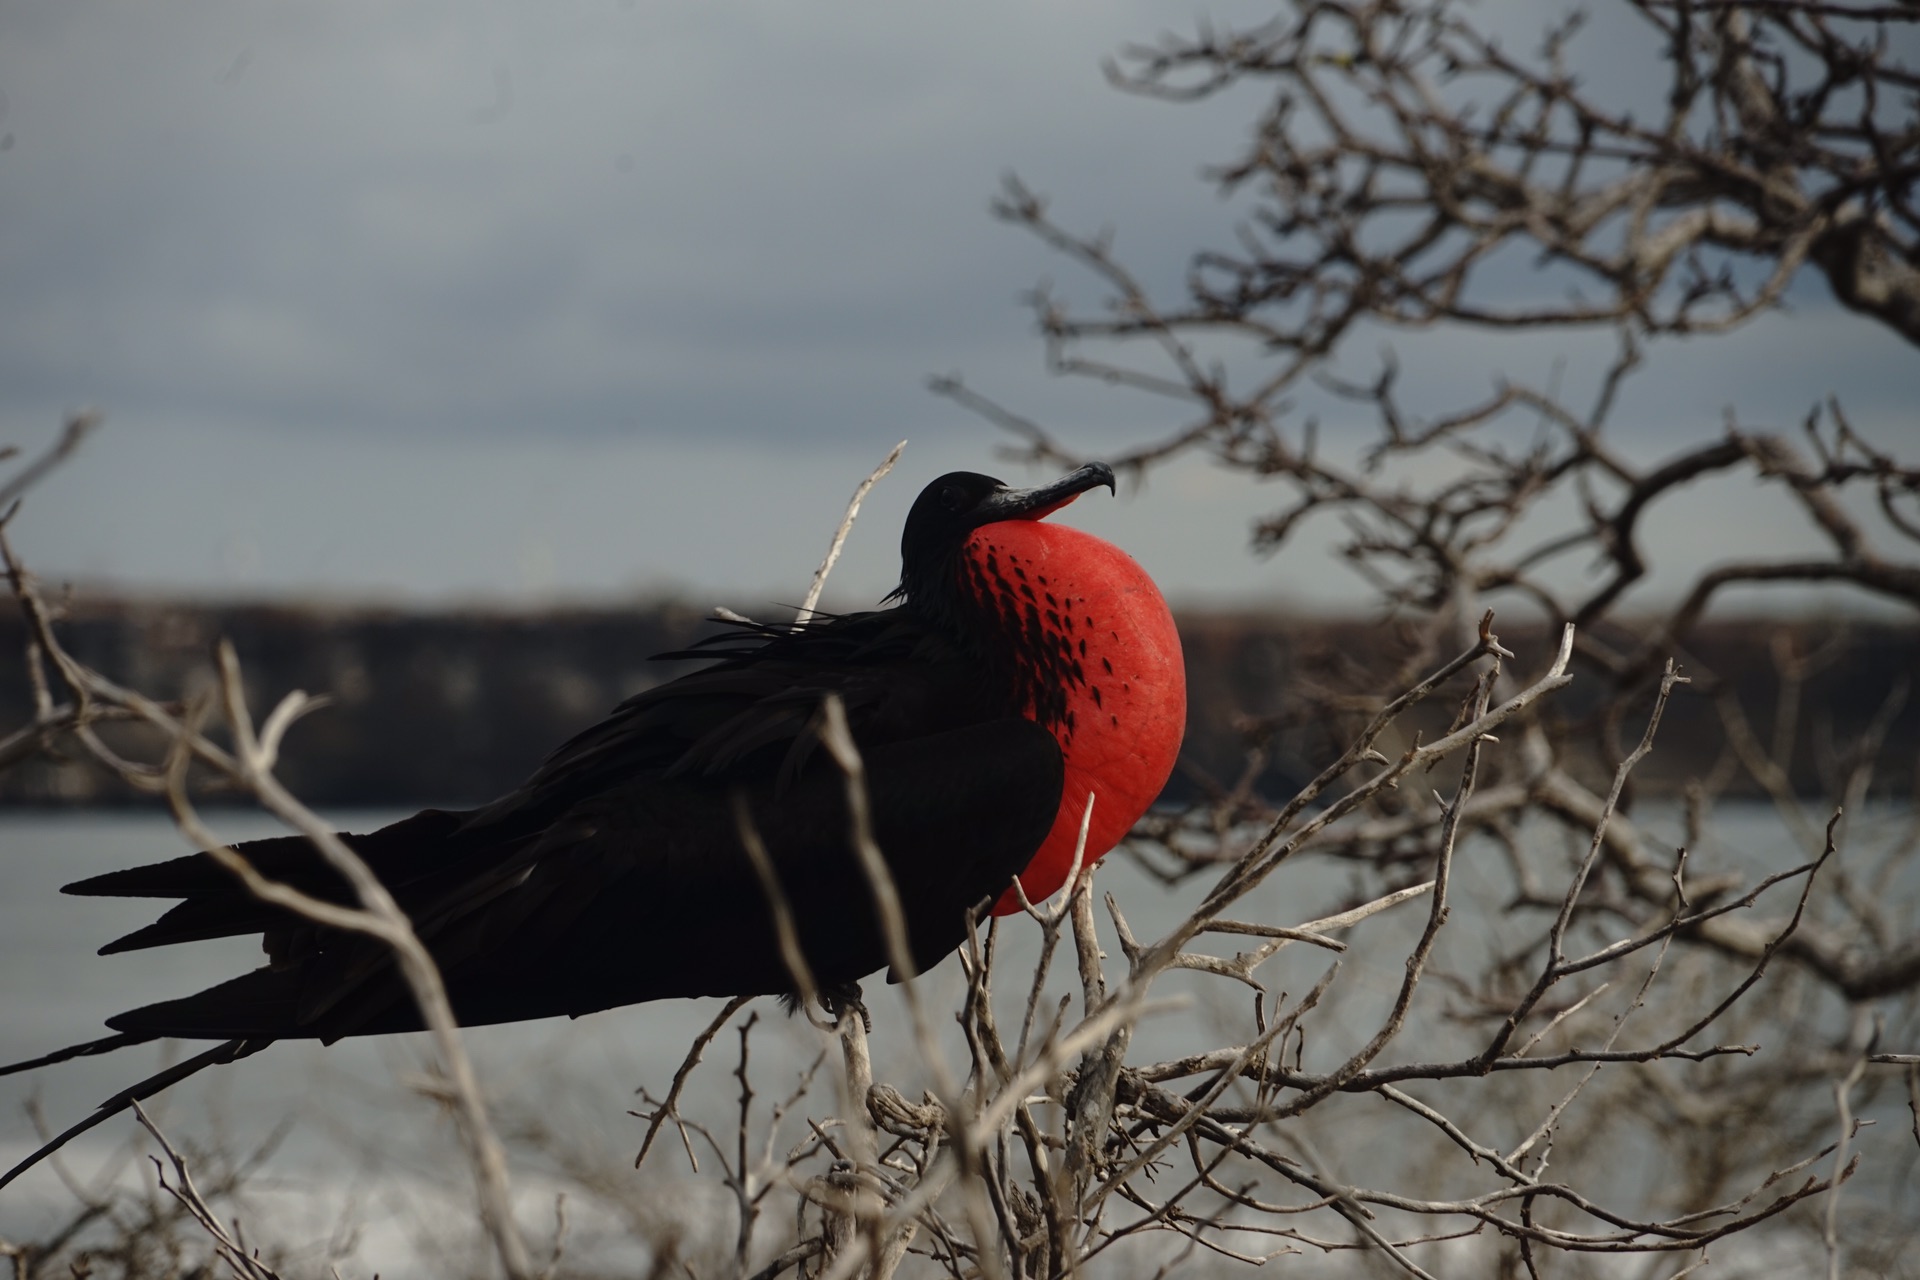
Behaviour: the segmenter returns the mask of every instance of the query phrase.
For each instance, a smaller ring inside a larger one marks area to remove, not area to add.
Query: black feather
[[[763,890],[735,830],[731,796],[741,796],[768,849],[818,982],[853,982],[886,963],[870,890],[852,854],[844,775],[816,744],[822,700],[840,696],[865,762],[874,830],[902,900],[916,965],[929,968],[963,939],[966,910],[1003,889],[1043,840],[1059,808],[1063,764],[1054,738],[994,697],[977,661],[906,608],[726,634],[716,665],[641,694],[557,750],[518,791],[474,812],[427,811],[381,831],[347,837],[410,915],[440,966],[460,1021],[478,1024],[587,1012],[660,997],[792,991]],[[108,945],[112,951],[260,931],[271,965],[195,995],[119,1014],[108,1025],[126,1033],[223,1038],[337,1037],[417,1028],[419,1018],[382,944],[303,921],[253,899],[209,857],[200,855],[85,880],[68,891],[183,898],[155,923]],[[238,846],[264,873],[332,901],[350,901],[346,883],[296,836]]]

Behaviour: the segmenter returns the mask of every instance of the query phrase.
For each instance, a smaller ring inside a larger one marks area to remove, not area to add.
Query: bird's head
[[[1093,462],[1084,465],[1049,484],[1029,488],[1013,489],[994,477],[968,472],[951,472],[932,481],[915,500],[906,521],[901,541],[902,569],[900,585],[890,596],[929,605],[952,580],[955,562],[968,538],[981,527],[1004,521],[1038,521],[1071,502],[1082,493],[1102,485],[1115,490],[1115,472],[1105,463]]]

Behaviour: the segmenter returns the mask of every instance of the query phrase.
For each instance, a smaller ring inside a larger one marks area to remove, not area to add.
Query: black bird
[[[897,607],[785,624],[740,624],[674,657],[712,658],[712,666],[641,693],[561,747],[516,791],[473,811],[428,810],[371,834],[344,836],[405,909],[441,970],[457,1020],[467,1026],[585,1013],[663,997],[794,993],[794,978],[780,951],[769,898],[739,835],[742,812],[762,838],[813,976],[823,989],[850,985],[888,962],[870,886],[851,847],[845,777],[820,742],[823,700],[837,695],[864,762],[873,834],[898,890],[914,966],[926,970],[963,940],[969,912],[991,899],[1012,910],[1014,876],[1037,901],[1064,883],[1090,791],[1095,798],[1086,858],[1106,853],[1154,799],[1170,772],[1184,728],[1184,682],[1178,638],[1162,598],[1140,567],[1110,543],[1041,519],[1114,475],[1092,463],[1047,486],[1017,491],[978,473],[949,473],[920,493],[905,524]],[[322,1039],[420,1029],[420,1016],[383,943],[315,924],[259,902],[205,853],[73,883],[66,893],[180,899],[154,923],[105,946],[103,953],[260,932],[266,965],[199,993],[111,1017],[116,1035],[6,1068],[0,1074],[169,1036],[227,1042],[120,1094],[50,1147],[204,1066],[238,1059],[282,1038]],[[353,901],[346,883],[297,835],[237,847],[265,875],[330,901]]]

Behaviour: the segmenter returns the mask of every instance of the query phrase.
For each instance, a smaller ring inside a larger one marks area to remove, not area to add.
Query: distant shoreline
[[[62,632],[76,658],[157,698],[179,698],[207,685],[210,646],[225,636],[239,651],[254,706],[262,711],[292,688],[329,696],[333,703],[298,726],[288,741],[280,776],[309,803],[326,806],[409,807],[479,803],[517,785],[551,749],[631,695],[692,665],[650,661],[651,655],[681,648],[707,628],[708,607],[672,601],[617,607],[405,609],[384,604],[221,603],[82,596],[69,605]],[[1879,714],[1897,677],[1920,672],[1920,624],[1824,616],[1812,619],[1717,619],[1701,625],[1679,660],[1697,679],[1670,706],[1649,768],[1635,782],[1653,794],[1672,793],[1713,769],[1725,739],[1711,697],[1716,681],[1730,686],[1762,741],[1770,732],[1780,687],[1773,650],[1777,636],[1797,653],[1821,655],[1803,690],[1802,715],[1830,726],[1829,740],[1843,744]],[[1289,616],[1258,611],[1177,610],[1188,661],[1191,708],[1187,749],[1168,798],[1198,795],[1194,772],[1230,780],[1243,772],[1251,722],[1286,722],[1290,687],[1344,681],[1364,697],[1415,652],[1398,624],[1375,617]],[[0,805],[41,808],[152,803],[89,765],[38,759],[0,775]],[[1258,786],[1264,794],[1287,794],[1325,758],[1325,725],[1292,725],[1274,736]],[[32,718],[32,694],[21,662],[26,636],[17,611],[0,613],[0,737]],[[1920,749],[1920,697],[1909,698],[1887,733],[1875,791],[1911,796]],[[1541,664],[1553,640],[1539,624],[1507,623],[1498,630],[1524,670]],[[1576,663],[1576,680],[1555,705],[1575,721],[1600,693],[1600,674]],[[1822,788],[1822,765],[1810,741],[1788,771],[1795,789],[1809,794]],[[1630,634],[1610,625],[1603,637],[1623,642]]]

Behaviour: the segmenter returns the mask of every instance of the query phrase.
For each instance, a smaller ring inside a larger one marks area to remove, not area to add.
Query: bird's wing
[[[642,692],[556,750],[524,785],[482,809],[460,812],[428,810],[374,833],[342,834],[409,914],[431,913],[442,901],[471,902],[484,887],[514,881],[546,837],[602,792],[679,774],[736,782],[791,773],[811,756],[821,701],[830,693],[843,698],[858,741],[883,744],[908,726],[943,728],[955,723],[952,715],[924,715],[929,664],[901,660],[925,657],[926,634],[892,613],[856,614],[801,628],[761,628],[750,634],[715,637],[730,643],[665,657],[718,656],[717,665]],[[236,878],[204,853],[91,877],[62,891],[87,896],[135,896],[183,899],[153,924],[106,944],[103,953],[260,932],[276,964],[298,956],[307,929],[296,919],[253,898]],[[355,901],[347,881],[323,862],[303,836],[246,842],[239,850],[267,877],[334,903]]]
[[[210,857],[200,853],[108,873],[64,886],[63,892],[85,896],[121,896],[183,899],[153,923],[106,944],[101,955],[171,944],[273,930],[289,923],[288,915],[253,898],[237,878]],[[401,901],[416,901],[431,892],[430,882],[456,864],[468,877],[480,870],[474,863],[483,852],[475,843],[455,840],[466,813],[429,809],[373,833],[340,835],[374,869],[384,885]],[[323,862],[305,836],[294,835],[247,842],[237,847],[263,876],[329,902],[350,904],[356,901],[348,882]],[[497,857],[512,852],[504,845],[494,851]]]
[[[717,664],[636,694],[603,720],[558,747],[520,789],[474,813],[467,825],[512,830],[540,829],[587,796],[646,774],[738,779],[768,772],[789,777],[807,763],[817,742],[817,720],[823,700],[831,694],[842,701],[857,741],[874,744],[1013,713],[1015,709],[980,706],[978,688],[963,688],[972,701],[972,712],[952,706],[951,689],[977,684],[977,673],[938,636],[903,609],[832,617],[790,627],[762,626],[710,638],[714,643],[662,658],[718,657]]]
[[[542,834],[509,885],[487,880],[410,910],[440,965],[460,1021],[477,1024],[586,1012],[661,997],[794,991],[798,984],[780,952],[769,899],[735,825],[741,808],[763,840],[815,983],[855,981],[888,962],[871,887],[852,853],[846,779],[823,752],[788,779],[645,777],[584,797]],[[1002,889],[1042,842],[1058,810],[1062,780],[1061,753],[1050,734],[1022,718],[1005,718],[895,743],[866,757],[873,834],[895,883],[916,967],[928,967],[963,940],[968,910]],[[186,998],[132,1011],[108,1022],[120,1031],[219,1038],[347,1035],[413,1029],[420,1022],[383,948],[369,940],[316,930],[311,944],[292,959]]]

